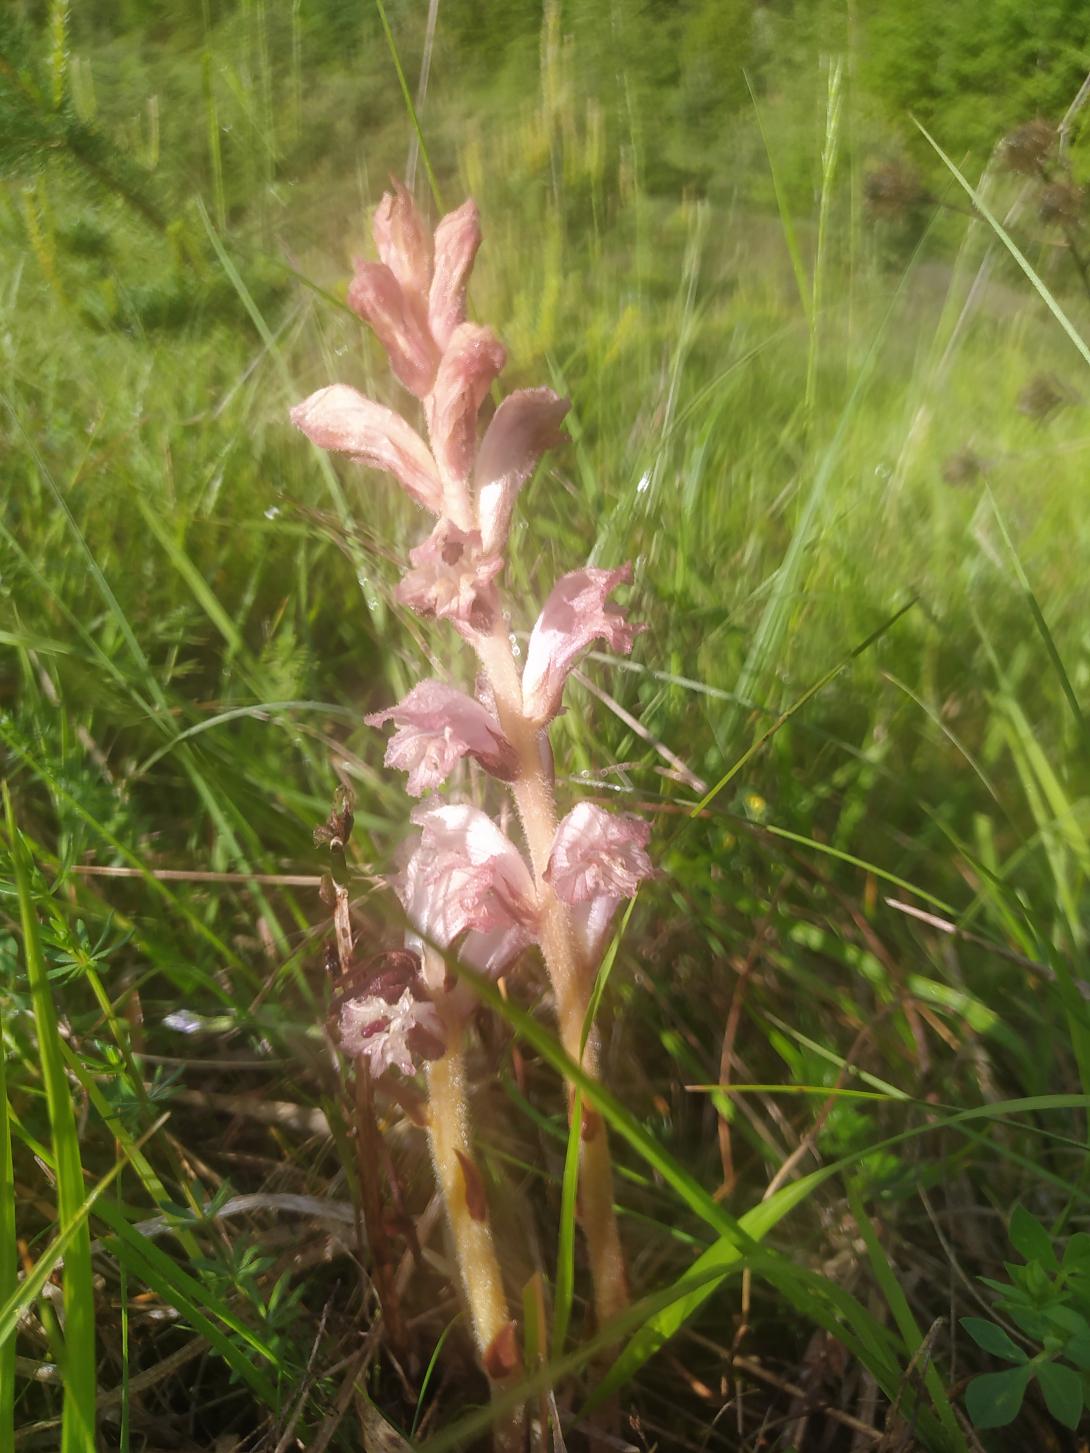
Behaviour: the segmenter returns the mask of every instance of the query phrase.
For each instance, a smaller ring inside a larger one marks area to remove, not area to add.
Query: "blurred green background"
[[[649,624],[628,663],[592,659],[555,733],[562,795],[605,794],[654,817],[662,879],[641,895],[602,1009],[608,1083],[690,1174],[741,1215],[770,1183],[848,1155],[853,1189],[879,1220],[890,1282],[863,1241],[844,1184],[829,1180],[771,1238],[798,1263],[800,1284],[726,1285],[621,1395],[659,1447],[748,1448],[762,1416],[798,1422],[784,1388],[757,1380],[744,1410],[715,1422],[731,1340],[822,1400],[859,1410],[882,1377],[828,1352],[839,1333],[806,1276],[852,1292],[886,1331],[906,1387],[918,1353],[890,1286],[902,1290],[953,1402],[988,1361],[956,1327],[1009,1257],[1004,1217],[1022,1200],[1062,1238],[1085,1222],[1090,1033],[1081,983],[1087,938],[1090,499],[1085,205],[1090,17],[1084,4],[567,0],[362,4],[338,0],[16,3],[0,12],[0,751],[23,831],[66,1045],[100,1098],[79,1097],[82,1168],[94,1183],[164,1106],[173,1117],[119,1181],[130,1220],[237,1190],[354,1198],[338,1081],[321,1041],[323,910],[312,887],[282,880],[323,869],[310,840],[339,772],[356,790],[360,921],[378,944],[398,932],[371,875],[388,871],[406,828],[406,801],[361,718],[439,664],[469,682],[443,633],[390,608],[403,558],[424,524],[387,480],[317,455],[287,423],[288,406],[333,380],[402,405],[375,341],[343,304],[353,256],[370,254],[369,216],[391,174],[409,177],[431,215],[425,156],[447,208],[473,194],[485,227],[471,306],[507,343],[506,388],[546,382],[571,396],[570,439],[526,492],[508,571],[517,630],[528,629],[555,575],[584,562],[635,561],[632,613]],[[272,1411],[214,1348],[206,1406],[185,1405],[186,1368],[103,1430],[104,1446],[278,1445],[291,1408],[312,1435],[336,1403],[335,1348],[355,1336],[368,1296],[344,1260],[299,1273],[258,1209],[193,1247],[165,1242],[218,1316],[229,1311],[274,1355],[279,1401]],[[544,1066],[512,1071],[507,1038],[494,1032],[481,1051],[481,1124],[494,1197],[509,1204],[513,1285],[552,1263],[564,1133],[563,1101]],[[51,1235],[54,1191],[39,1154],[51,1135],[13,895],[0,899],[0,976],[20,1235],[35,1254]],[[163,1268],[118,1254],[98,1295],[100,1389],[168,1358],[197,1326]],[[638,1293],[680,1277],[704,1243],[700,1225],[623,1143],[621,1193]],[[435,1289],[406,1382],[378,1357],[368,1376],[374,1402],[407,1431],[422,1367],[455,1305]],[[954,1108],[1017,1098],[1031,1108],[876,1150],[914,1119],[905,1098]],[[435,1432],[479,1393],[455,1336],[443,1356],[464,1359],[420,1394]],[[727,1071],[736,1083],[871,1089],[875,1101],[687,1092]],[[49,1447],[60,1398],[22,1368],[15,1422]],[[405,1120],[390,1137],[412,1211],[429,1199],[427,1159]],[[259,1100],[326,1110],[334,1138],[268,1124],[247,1109]],[[1066,1435],[1034,1390],[1010,1447]],[[926,128],[1022,253],[1015,259],[924,134]],[[174,1311],[156,1323],[128,1298],[139,1281]],[[46,1322],[20,1333],[19,1356],[46,1358]],[[214,885],[159,877],[162,870],[231,874]],[[420,156],[397,67],[416,102],[426,155]],[[939,1410],[925,1446],[957,1446]],[[331,1447],[358,1447],[360,1433],[339,1425]],[[726,777],[695,821],[692,804]]]

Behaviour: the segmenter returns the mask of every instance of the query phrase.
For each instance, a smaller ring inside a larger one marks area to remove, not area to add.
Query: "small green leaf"
[[[1026,1336],[1039,1343],[1048,1335],[1048,1325],[1042,1313],[1015,1303],[1010,1302],[1002,1306],[1002,1309]]]
[[[1090,1331],[1071,1337],[1064,1347],[1063,1355],[1084,1372],[1090,1372]]]
[[[1027,1355],[1010,1337],[1004,1330],[995,1324],[982,1318],[966,1317],[960,1319],[960,1324],[977,1345],[991,1354],[1013,1362],[1024,1363],[1028,1360]]]
[[[966,1408],[975,1427],[984,1429],[1005,1426],[1017,1416],[1031,1375],[1030,1367],[1026,1365],[1001,1372],[978,1376],[969,1383],[965,1396]]]
[[[1053,1271],[1058,1269],[1059,1264],[1053,1248],[1052,1238],[1043,1224],[1019,1204],[1012,1213],[1009,1229],[1010,1241],[1026,1262],[1038,1262],[1041,1266]]]
[[[1086,1269],[1090,1269],[1090,1233],[1084,1232],[1076,1232],[1069,1238],[1063,1254],[1063,1266],[1065,1270],[1071,1270],[1077,1267]]]
[[[1037,1366],[1036,1373],[1048,1410],[1057,1421],[1073,1431],[1079,1423],[1083,1406],[1083,1382],[1079,1374],[1072,1369],[1056,1362],[1045,1362]]]
[[[1048,1324],[1066,1336],[1073,1337],[1084,1335],[1090,1330],[1084,1317],[1072,1307],[1060,1304],[1043,1309],[1043,1314]]]

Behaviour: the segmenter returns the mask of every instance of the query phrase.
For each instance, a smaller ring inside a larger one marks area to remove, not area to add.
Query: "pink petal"
[[[484,434],[474,471],[478,519],[485,547],[490,550],[502,550],[506,542],[512,510],[519,491],[531,476],[545,450],[565,439],[559,425],[570,408],[570,401],[560,397],[547,387],[516,391],[501,402]]]
[[[391,367],[402,384],[417,397],[424,398],[434,383],[438,359],[438,351],[427,327],[424,305],[419,298],[405,291],[392,270],[383,263],[357,262],[355,275],[348,289],[348,305],[371,326],[388,354]]]
[[[467,200],[462,206],[442,219],[435,230],[434,274],[432,279],[428,303],[428,316],[430,329],[440,350],[445,350],[455,329],[465,320],[465,298],[468,279],[481,239],[479,213],[475,202]]]
[[[476,431],[478,411],[492,384],[506,362],[506,351],[491,329],[471,323],[462,323],[454,332],[440,362],[434,388],[426,404],[430,439],[442,477],[463,483],[468,480],[476,450]]]
[[[482,551],[479,532],[462,530],[446,519],[441,518],[426,541],[409,552],[412,566],[398,586],[395,595],[397,600],[422,614],[451,620],[460,633],[466,636],[490,630],[498,610],[498,596],[493,580],[503,567],[503,558]]]
[[[588,971],[594,971],[600,963],[607,945],[613,921],[622,900],[605,894],[601,894],[575,905],[569,910],[570,920],[583,964]]]
[[[426,299],[431,277],[431,244],[429,234],[410,194],[401,182],[393,179],[394,191],[385,193],[373,216],[372,231],[380,259],[391,271],[406,295],[423,303]]]
[[[419,683],[394,707],[364,717],[366,724],[378,727],[392,720],[397,728],[387,747],[385,765],[408,772],[407,790],[417,797],[444,781],[461,757],[472,756],[489,772],[508,781],[517,769],[517,759],[494,717],[481,704],[459,690],[433,679]]]
[[[505,927],[495,928],[485,932],[471,931],[467,933],[460,947],[458,955],[460,960],[481,973],[497,978],[503,976],[514,962],[535,940],[534,935],[528,928],[517,922]]]
[[[415,1074],[417,1058],[433,1058],[443,1052],[443,1029],[438,1013],[430,1001],[417,999],[411,988],[406,987],[395,1002],[377,994],[369,994],[347,1001],[341,1009],[338,1026],[342,1048],[350,1056],[366,1055],[369,1059],[372,1073],[378,1076],[393,1065],[406,1075]]]
[[[571,810],[558,826],[545,876],[552,884],[559,898],[567,904],[582,903],[602,894],[618,899],[634,897],[641,881],[653,874],[653,866],[645,850],[650,834],[650,825],[637,816],[611,813],[592,803],[583,801]]]
[[[570,906],[571,921],[586,966],[591,969],[599,963],[615,913],[622,899],[634,897],[640,882],[654,874],[653,865],[645,850],[650,834],[650,825],[636,816],[610,813],[591,803],[581,802],[564,818],[558,827],[545,876],[552,884],[559,898]]]
[[[490,818],[476,808],[462,805],[424,806],[413,812],[413,821],[421,827],[421,837],[397,882],[397,890],[413,929],[426,941],[446,950],[461,933],[467,933],[461,952],[466,961],[490,973],[500,973],[532,939],[536,921],[536,897],[533,880],[519,852]]]
[[[612,651],[630,652],[635,635],[645,628],[627,623],[620,609],[606,604],[606,598],[617,585],[631,579],[631,565],[611,570],[590,567],[564,575],[554,587],[531,634],[522,680],[523,706],[526,716],[537,723],[548,723],[560,710],[564,683],[580,653],[596,639],[603,638]]]
[[[399,415],[345,385],[333,385],[316,392],[291,411],[291,421],[319,447],[348,454],[363,463],[393,474],[412,497],[425,508],[438,515],[442,509],[442,488],[434,459],[422,440]]]

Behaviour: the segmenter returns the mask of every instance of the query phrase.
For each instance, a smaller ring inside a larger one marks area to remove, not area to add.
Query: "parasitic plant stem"
[[[540,918],[540,947],[555,995],[560,1039],[566,1053],[591,1077],[599,1078],[597,1030],[592,1026],[584,1033],[594,968],[582,963],[566,905],[560,900],[545,876],[558,826],[551,776],[543,763],[549,747],[543,729],[525,718],[519,672],[508,635],[499,629],[477,641],[478,654],[494,695],[500,723],[518,755],[518,773],[510,783],[525,833],[538,895]],[[587,1245],[597,1322],[601,1327],[625,1308],[628,1299],[624,1259],[614,1209],[612,1165],[605,1126],[597,1114],[584,1108],[580,1160],[580,1220]]]
[[[474,696],[438,678],[419,681],[401,701],[365,718],[374,727],[394,724],[385,763],[406,772],[408,793],[424,800],[410,815],[417,832],[393,885],[408,919],[404,949],[389,952],[342,996],[338,1021],[342,1050],[366,1060],[377,1081],[424,1072],[430,1099],[429,1137],[476,1344],[495,1395],[521,1375],[516,1325],[509,1317],[481,1179],[472,1158],[462,1041],[474,1007],[472,993],[444,971],[448,953],[494,981],[513,973],[524,950],[539,944],[552,983],[561,1043],[587,1076],[599,1076],[599,1040],[587,1017],[592,989],[617,909],[655,871],[646,850],[650,824],[583,799],[558,820],[548,725],[563,708],[564,685],[581,653],[596,639],[627,653],[640,629],[608,597],[631,578],[631,567],[584,566],[559,577],[542,607],[522,661],[515,658],[500,589],[515,504],[545,452],[561,443],[569,402],[546,387],[519,389],[496,405],[480,434],[481,412],[507,355],[493,329],[467,320],[466,287],[481,238],[477,207],[469,200],[429,230],[406,189],[396,182],[374,213],[373,232],[379,261],[358,261],[347,302],[377,335],[402,386],[420,402],[427,439],[401,414],[341,383],[321,388],[292,410],[292,421],[316,444],[393,475],[416,504],[435,518],[429,535],[413,548],[394,598],[419,615],[446,622],[475,652],[484,672]],[[588,1107],[580,1113],[580,1218],[588,1250],[597,1322],[604,1327],[627,1305],[626,1275],[616,1222],[608,1138],[601,1118]],[[480,805],[434,794],[465,757],[513,791],[530,861]],[[522,1447],[522,1415],[497,1419],[496,1446],[505,1452]]]
[[[472,1157],[461,1026],[447,1025],[446,1054],[427,1065],[426,1077],[429,1099],[428,1134],[436,1178],[442,1194],[475,1341],[494,1396],[508,1388],[522,1372],[514,1325],[510,1319],[481,1180]],[[500,1421],[493,1432],[497,1453],[522,1449],[522,1410]]]

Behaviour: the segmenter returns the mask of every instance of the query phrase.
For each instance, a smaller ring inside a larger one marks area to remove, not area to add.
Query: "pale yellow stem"
[[[593,1078],[599,1077],[597,1032],[591,1027],[583,1044],[584,1026],[592,984],[591,967],[582,963],[566,906],[559,900],[544,876],[558,825],[551,775],[542,764],[543,731],[523,714],[520,675],[510,642],[500,626],[490,637],[476,638],[478,653],[494,694],[501,726],[518,754],[519,772],[511,785],[526,837],[537,888],[540,914],[540,945],[554,991],[561,1042],[567,1054]],[[605,1126],[596,1114],[585,1113],[580,1158],[580,1220],[586,1239],[594,1289],[595,1311],[600,1327],[628,1305],[623,1254],[614,1212],[612,1168]]]
[[[426,1074],[429,1096],[428,1134],[436,1177],[444,1202],[475,1342],[495,1397],[520,1376],[522,1370],[507,1305],[501,1273],[486,1207],[482,1204],[483,1186],[475,1172],[470,1134],[464,1059],[459,1026],[448,1023],[446,1055],[427,1064]],[[522,1448],[522,1411],[518,1410],[498,1420],[494,1430],[494,1445],[498,1453],[511,1453]]]
[[[453,1045],[442,1058],[431,1062],[426,1069],[429,1095],[429,1139],[438,1183],[443,1196],[475,1339],[482,1357],[509,1320],[506,1300],[489,1221],[473,1218],[466,1194],[466,1179],[458,1153],[472,1163],[472,1150],[468,1131],[464,1060],[460,1045]]]

